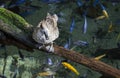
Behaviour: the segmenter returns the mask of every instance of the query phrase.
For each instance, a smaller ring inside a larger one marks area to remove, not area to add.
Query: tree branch
[[[0,10],[0,16],[3,16],[1,17],[0,18],[0,43],[7,45],[14,45],[20,48],[31,51],[33,52],[33,48],[34,49],[42,50],[46,52],[46,50],[44,49],[38,49],[37,44],[38,43],[34,42],[31,36],[30,32],[32,32],[32,30],[24,30],[29,26],[26,26],[30,24],[26,23],[24,20],[20,18],[18,19],[17,24],[13,23],[12,24],[10,23],[11,19],[16,19],[17,16],[17,18],[19,17],[10,12],[6,10],[5,11],[1,9]],[[69,50],[66,50],[65,48],[55,45],[54,46],[55,52],[52,53],[57,55],[73,61],[77,63],[82,64],[96,71],[102,73],[100,74],[108,75],[112,78],[120,78],[120,71],[115,68],[112,67],[100,61],[96,60],[92,58],[89,58],[77,52]],[[25,25],[23,27],[25,28],[19,27],[17,29],[17,26],[13,28],[15,28],[14,30],[11,26],[11,25],[14,26],[14,24],[16,25]],[[6,13],[6,15],[5,15],[2,13],[3,11],[7,13],[12,15],[12,18],[9,18],[9,17]],[[22,22],[24,21],[25,23],[25,24]],[[17,31],[19,30],[20,32]],[[7,19],[7,22],[6,20]],[[19,20],[20,19],[22,20]],[[7,15],[7,17],[6,16]]]
[[[107,75],[111,78],[120,78],[120,70],[117,70],[117,69],[110,66],[100,61],[93,59],[95,58],[90,58],[83,55],[77,52],[69,50],[64,49],[63,47],[60,47],[56,45],[54,46],[55,48],[55,53],[54,51],[55,54],[65,58],[73,61],[77,63],[82,64],[92,69],[105,75]]]

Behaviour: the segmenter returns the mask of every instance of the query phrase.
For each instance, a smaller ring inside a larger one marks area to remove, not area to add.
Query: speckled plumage
[[[38,43],[44,44],[48,44],[51,43],[51,45],[53,41],[58,38],[59,34],[59,31],[57,25],[58,18],[56,14],[52,15],[51,16],[48,12],[46,19],[42,20],[34,30],[33,35],[32,36],[34,40]]]

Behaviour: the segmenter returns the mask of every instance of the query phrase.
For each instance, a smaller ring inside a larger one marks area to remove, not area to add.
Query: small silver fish
[[[72,33],[75,26],[75,21],[73,17],[72,22],[70,26],[70,33]]]
[[[84,22],[83,29],[83,33],[86,34],[87,30],[87,19],[85,14],[84,16]]]
[[[53,65],[52,59],[50,58],[48,58],[47,61],[48,65]]]
[[[68,41],[64,46],[64,48],[69,49],[69,46]]]
[[[79,7],[83,6],[83,2],[82,4],[81,0],[77,0],[77,3]]]
[[[65,45],[64,44],[64,48],[69,49],[70,49],[71,42],[71,38],[69,38],[69,39]]]

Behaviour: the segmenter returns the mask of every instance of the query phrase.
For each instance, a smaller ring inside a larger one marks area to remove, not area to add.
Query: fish
[[[70,26],[70,33],[72,33],[75,26],[75,21],[73,17],[72,22]],[[71,44],[71,38],[69,38],[67,42],[64,46],[64,48],[69,49]]]
[[[75,26],[75,21],[73,17],[72,22],[70,26],[70,33],[72,33]]]
[[[37,75],[39,76],[49,76],[54,74],[51,72],[42,72]]]
[[[69,38],[67,42],[64,46],[64,48],[69,49],[71,44],[71,38]]]
[[[83,16],[84,18],[84,22],[83,29],[83,33],[86,34],[87,30],[87,23],[86,12]]]
[[[112,22],[111,22],[108,29],[108,33],[113,31],[113,27]]]
[[[57,74],[55,72],[48,70],[50,71],[46,71],[38,73],[37,76],[51,76]]]
[[[70,26],[70,33],[72,33],[75,26],[75,21],[73,17],[72,22]],[[69,49],[71,44],[71,38],[69,38],[67,42],[64,46],[64,48]]]
[[[105,54],[98,56],[94,58],[95,60],[99,60],[107,55]]]
[[[52,59],[51,58],[47,58],[47,61],[48,65],[53,65]]]
[[[67,68],[73,72],[77,75],[81,75],[80,74],[77,70],[78,69],[75,69],[72,65],[67,62],[62,62],[62,65]]]
[[[83,6],[83,2],[82,4],[81,0],[77,0],[77,3],[79,7]]]
[[[105,18],[105,16],[104,15],[100,15],[102,16],[98,16],[98,17],[94,19],[96,20],[100,20]]]
[[[109,18],[109,16],[105,8],[102,3],[99,2],[100,6],[102,10],[103,15],[107,18]]]
[[[81,47],[85,47],[89,45],[89,43],[85,41],[79,40],[74,42],[73,43],[73,44]]]
[[[75,26],[75,21],[73,17],[72,22],[70,26],[70,33],[72,33]],[[69,49],[71,44],[71,39],[70,37],[64,46],[64,48]]]
[[[108,14],[106,10],[104,10],[102,11],[104,16],[107,18],[109,18]]]
[[[64,46],[65,49],[69,49],[69,43],[67,42]]]

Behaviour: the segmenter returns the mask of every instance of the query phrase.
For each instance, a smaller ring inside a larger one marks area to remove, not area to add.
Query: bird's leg
[[[46,50],[49,52],[54,52],[53,42],[49,43],[49,45],[45,46]]]

